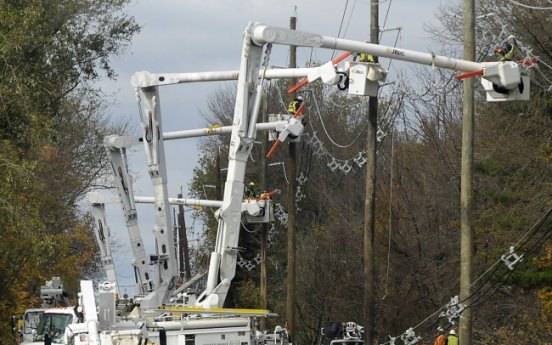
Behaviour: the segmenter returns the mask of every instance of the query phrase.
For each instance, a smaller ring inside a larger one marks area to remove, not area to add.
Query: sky
[[[132,1],[126,10],[143,28],[134,38],[128,52],[112,60],[112,65],[118,76],[117,80],[104,80],[98,84],[106,93],[115,93],[116,104],[110,110],[113,118],[128,118],[137,129],[139,125],[138,108],[130,81],[132,74],[141,71],[153,73],[182,73],[239,70],[242,35],[249,22],[261,22],[268,25],[289,28],[290,17],[297,17],[297,30],[335,37],[364,41],[370,38],[370,0],[262,0],[167,0],[145,1]],[[166,86],[160,88],[160,101],[164,132],[207,127],[200,113],[207,111],[207,100],[217,88],[228,82],[209,82]],[[384,0],[380,2],[379,17],[380,29],[402,27],[397,47],[423,52],[430,52],[430,41],[422,26],[433,21],[441,2],[422,0]],[[165,141],[169,196],[174,197],[183,190],[184,199],[189,197],[187,192],[199,155],[196,139]],[[113,238],[123,246],[115,250],[114,259],[121,293],[133,294],[134,277],[130,263],[132,258],[128,235],[119,204],[108,204],[106,208],[107,221]],[[141,196],[153,196],[151,182],[147,173],[147,161],[142,147],[129,156],[129,165],[135,173],[134,194]],[[154,224],[153,205],[137,204],[140,231],[148,254],[155,253],[154,240],[151,230]],[[298,67],[303,67],[310,57],[318,61],[327,61],[344,53],[323,49],[297,48]],[[269,66],[285,67],[289,64],[289,46],[274,45]],[[398,31],[390,30],[383,33],[380,44],[394,47]],[[399,63],[393,63],[388,80],[393,78],[392,73],[401,67]],[[193,221],[187,216],[186,224],[189,228]],[[387,67],[390,60],[382,60],[382,64]],[[202,228],[197,223],[195,229],[196,234]]]

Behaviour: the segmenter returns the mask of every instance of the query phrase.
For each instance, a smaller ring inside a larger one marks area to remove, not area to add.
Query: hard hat
[[[437,329],[438,332],[443,332],[444,331],[443,328],[439,327]]]
[[[455,335],[456,333],[454,329],[451,329],[449,333],[452,335]]]
[[[254,182],[250,182],[249,185],[250,186],[255,186],[255,183]]]
[[[515,39],[514,35],[509,35],[507,39],[510,40],[511,40]]]
[[[303,100],[302,96],[298,96],[300,97],[297,97],[297,101],[298,100],[302,101]]]

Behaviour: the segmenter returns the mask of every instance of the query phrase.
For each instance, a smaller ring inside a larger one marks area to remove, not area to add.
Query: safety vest
[[[434,344],[435,345],[444,345],[445,338],[442,334],[438,336]]]
[[[360,55],[360,57],[359,61],[362,62],[369,62],[374,63],[375,61],[375,60],[372,55],[363,53],[363,54]]]
[[[511,43],[508,43],[506,46],[507,49],[509,44],[510,48],[506,54],[501,58],[501,61],[508,60],[506,61],[511,61],[514,56],[515,54],[516,56],[516,51],[515,44]]]
[[[295,114],[297,111],[299,107],[299,101],[292,101],[289,106],[288,108],[288,112],[291,114]]]
[[[456,336],[452,335],[450,335],[447,339],[447,345],[458,345],[458,338]]]
[[[256,198],[256,196],[254,190],[248,186],[245,191],[245,197],[248,198]]]

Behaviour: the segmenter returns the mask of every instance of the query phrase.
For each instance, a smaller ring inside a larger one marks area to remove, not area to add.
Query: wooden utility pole
[[[463,101],[462,147],[461,190],[461,266],[460,289],[460,301],[464,304],[470,305],[470,301],[468,298],[472,292],[473,276],[473,257],[474,253],[473,246],[473,180],[474,134],[474,78],[466,78],[463,82],[463,90],[464,94]],[[464,48],[463,59],[469,61],[475,61],[475,0],[465,0],[464,11]],[[472,345],[472,308],[467,308],[463,312],[459,322],[459,341],[460,345]]]
[[[178,227],[179,248],[180,268],[181,274],[180,272],[181,279],[183,276],[187,280],[191,279],[191,273],[189,256],[188,245],[185,222],[184,212],[183,205],[179,203],[178,210],[179,208],[178,219]],[[182,194],[178,194],[178,198],[182,198]],[[184,267],[184,273],[182,271]]]
[[[364,302],[365,318],[364,323],[366,340],[368,344],[372,343],[375,337],[375,296],[374,251],[375,221],[375,201],[376,179],[377,116],[378,106],[378,100],[377,95],[374,97],[369,97],[368,113],[369,123],[367,130],[367,165],[365,211],[364,242],[364,273],[365,281]],[[371,11],[370,42],[374,44],[379,44],[379,9],[378,0],[371,0]],[[378,57],[374,56],[375,61],[378,62]]]
[[[268,300],[267,277],[267,261],[268,241],[269,223],[263,223],[261,231],[261,275],[260,279],[261,291],[261,309],[268,309]],[[265,155],[263,155],[261,168],[262,172],[261,192],[268,191],[268,160]],[[262,123],[268,123],[268,94],[265,92],[263,96],[262,111]],[[262,152],[268,152],[269,149],[268,144],[268,131],[262,131]],[[267,318],[261,318],[261,330],[268,330]]]
[[[295,342],[295,312],[296,296],[295,292],[296,288],[296,262],[295,258],[296,248],[295,215],[296,163],[296,143],[289,141],[288,152],[289,156],[287,174],[289,180],[288,189],[288,198],[287,202],[288,212],[288,264],[287,287],[287,315],[289,330],[292,342]],[[296,68],[296,46],[290,46],[290,68]],[[296,30],[296,17],[290,17],[290,30]],[[290,78],[290,86],[294,86],[297,82],[297,78]],[[291,102],[295,97],[295,93],[292,93],[290,99]]]

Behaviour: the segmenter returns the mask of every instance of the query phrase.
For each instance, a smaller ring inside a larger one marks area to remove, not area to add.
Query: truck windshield
[[[40,319],[41,315],[45,312],[43,311],[29,311],[25,313],[24,318],[24,333],[27,334],[31,334],[32,330],[36,330],[38,326]]]
[[[74,317],[70,314],[66,314],[44,313],[41,318],[38,327],[36,335],[35,333],[34,341],[44,341],[45,334],[49,334],[50,338],[53,343],[62,343],[64,338],[65,329],[72,321]]]

